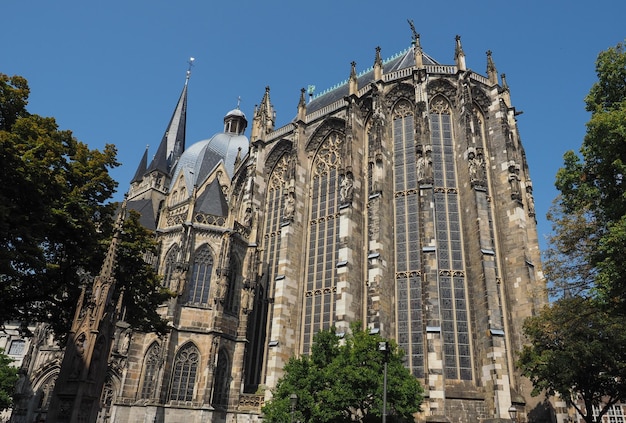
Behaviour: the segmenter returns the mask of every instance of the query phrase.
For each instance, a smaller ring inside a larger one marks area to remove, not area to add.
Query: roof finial
[[[237,109],[239,110],[240,108],[241,96],[238,96],[237,105]]]
[[[456,43],[455,50],[455,57],[456,65],[459,71],[466,71],[465,54],[462,47],[461,41],[461,37],[460,35],[456,35],[455,39]]]
[[[414,43],[418,43],[419,41],[419,35],[416,31],[413,21],[414,20],[407,19],[408,22],[410,26],[412,33],[412,42]]]
[[[490,83],[494,85],[497,84],[498,80],[497,71],[494,62],[492,58],[492,54],[491,50],[486,51],[487,59],[487,72],[488,78]]]
[[[186,73],[186,83],[189,79],[191,74],[191,69],[195,60],[195,58],[194,57],[190,57],[188,61],[188,69]]]

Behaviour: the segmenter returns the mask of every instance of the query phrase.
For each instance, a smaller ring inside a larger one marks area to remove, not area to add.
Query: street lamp
[[[387,367],[389,352],[389,343],[385,341],[378,343],[378,350],[383,353],[384,369],[383,392],[383,402],[382,419],[382,423],[386,423],[386,413],[387,391]]]
[[[291,418],[290,422],[293,423],[294,423],[294,415],[296,406],[298,401],[298,397],[297,394],[293,393],[290,396],[291,414]]]
[[[511,405],[508,410],[509,415],[511,419],[513,422],[517,422],[517,408],[513,405]]]

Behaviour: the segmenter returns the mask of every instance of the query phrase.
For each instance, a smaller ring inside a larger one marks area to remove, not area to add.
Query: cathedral
[[[511,406],[523,421],[546,421],[544,398],[530,396],[532,386],[517,370],[515,353],[523,344],[522,322],[547,302],[538,246],[532,183],[504,73],[499,76],[490,51],[486,53],[486,75],[469,71],[459,35],[454,42],[454,64],[442,64],[423,51],[419,35],[413,30],[410,48],[384,61],[380,47],[372,50],[373,66],[359,73],[352,62],[346,82],[314,96],[302,88],[294,120],[275,128],[276,115],[267,86],[250,119],[238,107],[225,114],[223,132],[190,145],[185,138],[189,73],[163,138],[151,161],[147,149],[129,186],[124,208],[140,211],[142,224],[155,232],[160,254],[151,259],[165,286],[178,295],[158,308],[172,326],[166,336],[134,331],[122,320],[106,321],[115,305],[104,304],[92,323],[77,310],[72,335],[77,344],[63,351],[56,346],[45,328],[36,328],[23,368],[28,380],[19,396],[11,421],[20,423],[43,422],[261,422],[262,410],[290,357],[309,354],[315,333],[332,326],[345,333],[356,320],[368,330],[394,340],[405,353],[405,365],[424,387],[424,401],[417,422],[508,422]],[[102,390],[54,388],[56,382],[70,387],[72,379],[101,381]],[[101,275],[94,280],[100,294],[107,288],[115,254],[109,254]],[[89,370],[73,376],[65,369],[79,353],[92,364]],[[62,403],[63,395],[83,402]],[[88,379],[97,364],[102,370]],[[95,410],[80,405],[95,403]]]

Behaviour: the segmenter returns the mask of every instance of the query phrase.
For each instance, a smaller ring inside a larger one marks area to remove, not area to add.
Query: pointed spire
[[[510,91],[506,80],[506,76],[503,72],[503,74],[501,74],[502,85],[501,86],[501,91],[502,97],[507,107],[511,107]]]
[[[358,80],[356,70],[356,62],[352,61],[351,64],[351,70],[349,80],[349,95],[357,95],[358,91]]]
[[[378,81],[382,80],[383,74],[383,61],[381,55],[381,48],[382,47],[378,46],[376,48],[376,52],[374,64],[374,81]]]
[[[148,147],[147,145],[144,153],[133,178],[131,181],[131,184],[137,183],[142,181],[143,177],[145,174],[147,169]]]
[[[501,76],[502,84],[502,89],[506,91],[510,90],[509,89],[508,84],[506,80],[506,74],[503,73]]]
[[[455,58],[457,69],[460,71],[465,71],[466,69],[465,55],[461,44],[461,39],[460,35],[456,35],[455,39],[456,41],[455,54]]]
[[[306,116],[306,103],[305,96],[306,90],[305,88],[301,88],[301,93],[298,105],[297,121],[304,121]]]
[[[127,198],[125,196],[114,225],[112,239],[107,251],[99,276],[104,283],[113,279],[114,277],[114,271],[116,264],[116,258],[119,241],[127,211]]]
[[[266,86],[264,95],[260,104],[255,110],[252,126],[251,135],[251,140],[264,139],[265,135],[273,131],[276,115],[270,100],[270,87]]]
[[[159,171],[168,175],[172,172],[177,161],[185,150],[186,117],[187,103],[187,89],[194,58],[190,58],[189,63],[189,67],[186,74],[185,84],[173,114],[167,127],[163,137],[155,155],[146,172]]]
[[[491,50],[486,51],[487,57],[487,73],[489,81],[492,85],[496,85],[498,81],[498,77],[496,68],[492,58],[492,54]]]

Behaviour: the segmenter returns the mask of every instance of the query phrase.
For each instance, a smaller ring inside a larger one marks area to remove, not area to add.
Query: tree
[[[524,324],[524,332],[530,343],[523,347],[518,360],[518,364],[524,375],[530,378],[534,387],[533,396],[545,391],[548,396],[560,395],[570,407],[574,407],[587,423],[600,422],[611,406],[626,399],[626,319],[622,316],[606,311],[604,306],[593,299],[579,297],[563,298],[544,308],[539,315],[527,319]],[[594,421],[593,410],[594,406],[599,408],[599,416]]]
[[[18,381],[18,368],[13,365],[13,360],[3,353],[5,352],[0,348],[0,412],[12,406],[12,398],[16,382]]]
[[[583,208],[568,213],[564,212],[560,197],[557,197],[549,211],[547,217],[552,223],[552,233],[548,239],[548,247],[543,252],[543,271],[549,283],[548,287],[552,298],[558,298],[569,295],[588,295],[593,288],[597,271],[594,265],[590,263],[589,258],[593,253],[596,246],[597,229],[595,219]]]
[[[118,281],[118,295],[122,295],[122,302],[125,312],[123,318],[134,328],[145,332],[154,331],[161,335],[167,332],[168,322],[156,312],[156,306],[173,297],[175,294],[161,286],[161,280],[155,268],[149,264],[150,259],[154,257],[157,252],[157,244],[151,232],[140,224],[140,214],[134,210],[130,210],[124,222],[117,254],[116,280]]]
[[[558,171],[555,185],[561,194],[557,201],[557,207],[566,217],[575,219],[581,228],[587,223],[589,228],[585,233],[572,233],[567,225],[560,226],[563,220],[556,219],[556,236],[573,246],[577,240],[584,243],[582,250],[568,249],[561,251],[565,258],[572,257],[588,265],[595,295],[614,306],[616,311],[626,310],[626,262],[623,258],[626,252],[626,169],[626,50],[624,44],[620,43],[614,47],[600,53],[596,62],[596,71],[598,79],[585,99],[587,111],[592,113],[579,155],[571,151],[565,153],[563,167]]]
[[[529,342],[520,353],[518,365],[534,384],[534,395],[544,390],[547,395],[559,395],[582,415],[586,422],[593,422],[593,407],[599,407],[601,417],[615,403],[626,399],[626,262],[626,184],[624,178],[626,167],[626,51],[622,43],[599,54],[596,63],[597,80],[584,101],[591,116],[579,155],[570,150],[564,154],[564,166],[557,172],[555,184],[560,193],[547,216],[554,226],[545,256],[545,272],[559,299],[536,316],[525,321],[524,330]]]
[[[0,192],[0,323],[10,321],[50,323],[57,335],[65,334],[68,330],[82,285],[87,282],[81,275],[97,275],[101,267],[107,243],[112,234],[112,215],[118,206],[110,201],[117,185],[109,174],[109,170],[119,165],[114,145],[106,145],[103,151],[92,149],[72,136],[70,131],[58,129],[55,119],[28,113],[25,107],[28,102],[29,89],[26,80],[18,76],[10,77],[0,74],[0,176],[4,187]],[[130,313],[135,322],[153,322],[163,328],[156,311],[160,294],[152,276],[135,260],[145,253],[141,248],[149,248],[152,235],[130,226],[128,231],[138,237],[128,243],[118,256],[124,278],[119,281],[127,299],[143,306],[133,308]],[[138,272],[134,278],[126,268]],[[141,277],[147,278],[142,286]]]
[[[378,335],[371,335],[360,328],[360,324],[356,323],[351,326],[351,333],[342,338],[337,335],[335,328],[319,332],[315,337],[310,356],[292,357],[284,369],[285,373],[274,390],[272,400],[263,407],[264,419],[269,422],[287,422],[291,420],[290,395],[297,394],[297,402],[294,412],[294,421],[307,422],[326,422],[379,421],[382,415],[384,355],[378,349],[378,344],[385,340]],[[403,365],[402,353],[394,342],[390,342],[390,352],[388,356],[387,413],[394,421],[413,421],[413,414],[419,412],[423,391],[418,381]]]

